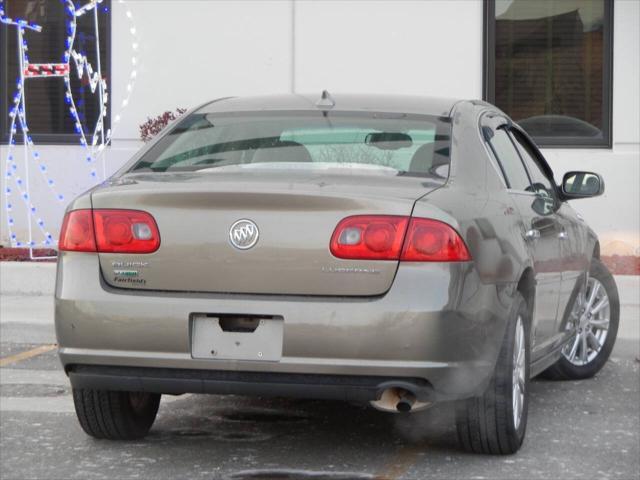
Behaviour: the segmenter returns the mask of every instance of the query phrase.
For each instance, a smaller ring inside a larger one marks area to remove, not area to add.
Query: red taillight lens
[[[91,210],[76,210],[67,213],[64,219],[61,230],[59,244],[59,250],[64,251],[95,252],[96,247],[92,214]]]
[[[396,260],[418,262],[439,262],[470,261],[471,257],[461,237],[452,227],[445,223],[430,219],[395,216],[368,215],[348,217],[340,222],[333,233],[330,244],[330,251],[334,256],[344,259],[375,260]]]
[[[65,217],[61,231],[59,246],[60,251],[72,251],[114,253],[151,253],[157,250],[160,244],[160,237],[156,222],[151,215],[143,211],[131,210],[96,210],[84,209],[69,212]]]
[[[401,257],[401,261],[418,261],[441,262],[470,261],[471,257],[464,242],[458,233],[448,224],[433,219],[417,218],[412,218],[408,229],[407,236]]]
[[[398,260],[402,249],[402,244],[409,220],[407,217],[397,216],[367,215],[369,216],[361,216],[347,217],[340,222],[333,233],[330,245],[331,253],[336,257],[345,259]]]
[[[149,213],[135,210],[114,210],[101,209],[93,211],[97,247],[99,252],[110,253],[151,253],[157,250],[160,244],[159,232],[155,221]]]

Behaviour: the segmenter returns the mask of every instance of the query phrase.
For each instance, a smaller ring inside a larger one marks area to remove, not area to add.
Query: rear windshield
[[[140,172],[207,171],[214,169],[232,168],[259,169],[339,168],[381,170],[394,174],[431,175],[446,178],[448,174],[451,126],[448,118],[415,115],[369,114],[340,112],[244,112],[229,114],[213,114],[195,113],[182,120],[135,164],[130,171]]]

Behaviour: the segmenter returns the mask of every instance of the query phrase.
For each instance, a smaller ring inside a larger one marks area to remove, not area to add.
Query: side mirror
[[[567,200],[593,197],[598,196],[603,194],[605,188],[604,181],[600,175],[592,172],[580,171],[571,171],[564,175],[561,188],[563,199]]]

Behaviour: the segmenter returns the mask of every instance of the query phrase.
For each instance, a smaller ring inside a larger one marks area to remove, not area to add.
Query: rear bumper
[[[422,378],[389,378],[374,376],[331,375],[252,372],[131,367],[81,366],[71,366],[68,372],[71,384],[75,388],[134,391],[175,394],[194,393],[275,396],[321,399],[329,399],[364,402],[379,399],[382,392],[388,388],[402,388],[412,392],[420,399],[429,399],[433,397],[433,388]]]
[[[376,399],[384,385],[409,382],[420,401],[435,401],[469,397],[483,391],[492,375],[503,336],[513,286],[484,285],[479,281],[471,264],[404,264],[399,267],[392,289],[381,297],[347,298],[147,292],[111,288],[101,280],[97,256],[90,254],[63,252],[59,259],[56,293],[56,328],[60,358],[74,385],[92,385],[115,390],[138,389],[167,393],[195,392],[276,395],[363,400]],[[226,314],[277,315],[284,318],[282,357],[277,361],[198,359],[192,357],[190,319],[193,314],[203,312]]]

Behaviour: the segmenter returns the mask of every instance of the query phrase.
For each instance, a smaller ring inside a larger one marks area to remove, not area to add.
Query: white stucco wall
[[[325,88],[335,92],[378,92],[480,98],[482,85],[482,1],[428,1],[267,1],[127,0],[139,35],[137,82],[127,108],[121,112],[122,121],[114,126],[114,143],[105,156],[107,173],[115,170],[139,148],[138,126],[148,117],[179,107],[190,107],[219,96],[288,92],[319,92]],[[566,170],[585,169],[597,171],[605,177],[608,192],[602,197],[573,203],[601,236],[604,253],[640,254],[640,61],[637,50],[640,43],[640,1],[616,0],[614,22],[613,149],[548,149],[544,151],[559,180]],[[80,146],[42,146],[38,147],[61,191],[69,198],[87,189],[91,183]],[[112,116],[119,112],[131,70],[132,46],[125,6],[113,0],[112,51]],[[33,199],[48,231],[57,236],[62,210],[35,171],[31,172]],[[15,195],[12,201],[17,235],[24,239],[26,231],[25,210]],[[3,202],[0,243],[7,245],[8,234]],[[0,153],[4,160],[7,147],[0,147]],[[39,243],[43,238],[36,233],[35,240]]]

